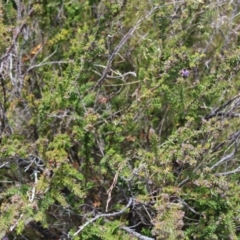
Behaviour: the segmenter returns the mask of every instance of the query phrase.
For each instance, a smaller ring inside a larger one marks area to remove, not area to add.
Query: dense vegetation
[[[158,239],[240,239],[240,177],[240,104],[239,83],[240,57],[240,8],[238,0],[168,0],[68,0],[64,1],[8,0],[0,3],[0,174],[0,239],[79,239],[87,240],[136,239],[149,240]]]

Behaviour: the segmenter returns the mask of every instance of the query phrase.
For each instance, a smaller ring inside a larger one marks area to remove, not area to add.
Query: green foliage
[[[117,1],[97,0],[55,1],[23,1],[19,6],[13,1],[8,1],[0,6],[1,65],[0,88],[0,133],[1,149],[0,153],[1,193],[0,237],[10,234],[9,238],[17,238],[20,234],[29,239],[38,238],[47,230],[51,239],[64,239],[68,233],[74,239],[135,239],[123,226],[132,227],[133,232],[157,239],[237,239],[239,232],[239,209],[239,106],[240,98],[238,92],[239,64],[239,7],[232,1],[154,1]],[[83,228],[79,234],[75,234],[79,228],[96,215],[121,211],[131,196],[133,202],[127,210],[112,217],[102,217]],[[189,70],[189,76],[182,76],[182,69]]]

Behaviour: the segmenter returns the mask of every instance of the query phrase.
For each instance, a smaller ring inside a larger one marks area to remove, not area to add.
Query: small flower
[[[182,77],[188,77],[190,74],[191,73],[187,70],[185,69],[184,68],[181,72]]]

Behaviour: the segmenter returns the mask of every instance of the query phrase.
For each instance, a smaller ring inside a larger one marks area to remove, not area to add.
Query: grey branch
[[[82,230],[90,224],[97,220],[98,219],[104,217],[110,217],[117,216],[123,214],[126,210],[127,209],[132,205],[133,201],[133,200],[134,199],[130,198],[128,203],[121,211],[112,213],[104,214],[100,214],[89,220],[84,224],[83,225],[79,227],[78,231],[73,234],[73,236],[75,236],[79,234]]]
[[[236,117],[240,117],[240,114],[239,113],[231,112],[214,112],[216,113],[211,113],[208,117],[208,119],[215,117],[228,117],[232,118]]]
[[[240,166],[234,170],[227,172],[219,173],[215,175],[217,176],[225,176],[233,174],[240,172]]]
[[[238,113],[230,112],[224,112],[223,110],[230,106],[234,103],[234,101],[238,100],[240,96],[240,94],[237,95],[233,97],[233,98],[229,100],[218,108],[214,110],[204,118],[207,120],[208,120],[212,118],[217,116],[220,117],[220,116],[227,117],[239,117],[239,114]]]
[[[121,229],[136,237],[140,240],[154,240],[154,238],[151,238],[143,235],[137,232],[136,232],[132,229],[128,227],[124,226],[120,227],[120,229]]]
[[[211,167],[210,166],[210,170],[211,170],[216,167],[225,162],[232,159],[234,157],[235,153],[235,151],[233,151],[233,152],[229,154],[224,157],[219,161],[216,163]]]

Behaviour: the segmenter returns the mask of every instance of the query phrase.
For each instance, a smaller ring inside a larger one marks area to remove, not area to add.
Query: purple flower
[[[184,68],[181,72],[182,77],[188,77],[190,74],[191,73],[187,70],[185,69]]]

